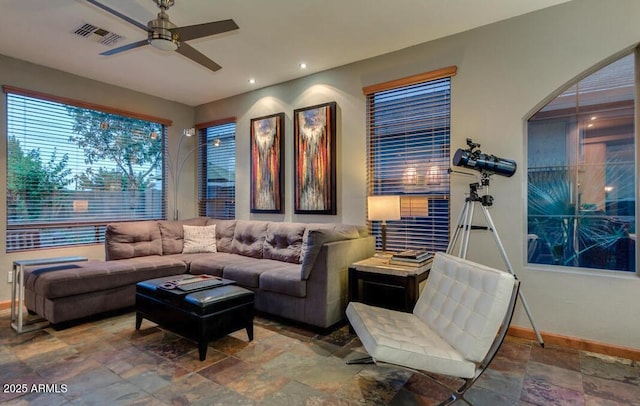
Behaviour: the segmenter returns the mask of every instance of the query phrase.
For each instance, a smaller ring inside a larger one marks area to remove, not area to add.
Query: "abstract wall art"
[[[331,102],[323,104],[294,110],[294,212],[298,214],[336,214],[337,210],[336,205],[336,102]]]
[[[283,161],[284,153],[284,112],[272,115],[251,119],[250,143],[251,147],[251,171],[250,212],[255,213],[283,213],[284,175],[284,165]]]

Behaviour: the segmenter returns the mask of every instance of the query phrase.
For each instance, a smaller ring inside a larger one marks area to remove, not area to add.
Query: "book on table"
[[[392,255],[392,259],[410,261],[416,261],[418,262],[429,259],[433,257],[433,253],[428,251],[406,250]]]
[[[397,265],[407,267],[414,267],[416,268],[424,266],[429,264],[433,261],[430,259],[418,262],[412,261],[405,261],[396,259],[394,260],[393,258],[389,260],[389,264],[392,265]]]
[[[404,251],[399,253],[393,254],[389,261],[389,264],[400,265],[404,266],[419,267],[425,265],[429,263],[433,260],[433,253],[426,251],[422,251],[410,250],[408,251]]]

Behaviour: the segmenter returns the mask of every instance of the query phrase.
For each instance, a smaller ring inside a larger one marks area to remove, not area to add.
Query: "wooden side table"
[[[418,267],[389,264],[390,257],[380,256],[375,256],[351,264],[349,268],[349,301],[356,301],[387,308],[408,312],[412,312],[420,293],[420,283],[427,279],[431,267],[431,263]],[[373,294],[367,294],[367,290],[372,290]]]

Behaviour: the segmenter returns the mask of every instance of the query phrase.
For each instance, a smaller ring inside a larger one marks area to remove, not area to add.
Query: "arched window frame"
[[[635,118],[638,114],[637,98],[640,66],[637,49],[630,49],[619,53],[586,71],[546,99],[526,118],[527,194],[526,206],[527,218],[527,264],[532,267],[559,269],[575,269],[592,272],[638,273],[636,269],[637,258],[638,176],[639,137]],[[598,101],[597,96],[606,93],[608,98]],[[630,72],[625,70],[630,63]]]

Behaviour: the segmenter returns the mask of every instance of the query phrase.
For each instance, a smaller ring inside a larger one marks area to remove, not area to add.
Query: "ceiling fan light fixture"
[[[179,45],[179,38],[177,33],[172,30],[177,27],[169,20],[168,16],[162,8],[156,19],[152,20],[147,24],[150,29],[148,40],[150,45],[151,45],[158,49],[165,51],[174,51],[178,49]]]
[[[171,38],[160,37],[154,34],[154,35],[150,36],[149,40],[149,44],[153,46],[158,49],[165,51],[174,51],[178,49],[179,45],[178,41]]]

